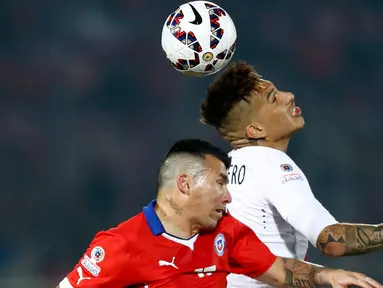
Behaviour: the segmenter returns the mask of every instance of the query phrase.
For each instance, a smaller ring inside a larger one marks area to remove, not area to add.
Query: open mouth
[[[301,116],[301,108],[297,107],[294,107],[292,112],[292,116],[294,117],[298,117]]]
[[[216,209],[215,211],[222,216],[223,216],[226,211],[226,209]]]

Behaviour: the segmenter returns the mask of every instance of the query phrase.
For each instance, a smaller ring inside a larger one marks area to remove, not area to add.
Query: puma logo
[[[89,280],[92,278],[88,277],[83,277],[83,272],[81,267],[78,267],[77,270],[79,277],[78,282],[77,280],[77,285],[79,285],[79,283],[83,280],[87,279]]]
[[[170,266],[176,269],[178,269],[178,267],[174,264],[175,258],[174,256],[172,259],[172,262],[168,262],[163,260],[161,260],[158,262],[159,266]]]
[[[196,25],[198,25],[202,23],[202,18],[198,11],[197,10],[193,5],[189,4],[195,16],[195,19],[192,21],[188,23],[190,23]]]

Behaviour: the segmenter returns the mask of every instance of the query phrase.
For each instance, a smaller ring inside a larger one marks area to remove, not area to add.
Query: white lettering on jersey
[[[216,270],[216,265],[213,265],[208,267],[195,269],[194,273],[195,272],[199,274],[197,274],[199,278],[202,278],[206,276],[211,276],[213,271],[214,273]]]

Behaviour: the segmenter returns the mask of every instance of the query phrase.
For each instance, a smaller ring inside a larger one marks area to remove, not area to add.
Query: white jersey
[[[232,197],[232,202],[228,206],[229,212],[237,219],[254,230],[257,235],[269,248],[277,256],[304,260],[306,255],[309,241],[315,246],[320,233],[326,226],[338,223],[334,218],[321,204],[314,196],[305,175],[287,154],[273,148],[254,146],[250,146],[229,152],[233,162],[229,170],[229,183],[228,188]],[[265,284],[242,275],[230,274],[228,278],[228,287],[269,287]]]

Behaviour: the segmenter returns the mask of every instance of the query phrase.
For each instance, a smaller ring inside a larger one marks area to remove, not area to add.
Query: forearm
[[[280,287],[285,287],[286,285],[290,287],[305,288],[310,288],[317,285],[329,284],[329,278],[327,272],[332,270],[317,265],[293,259],[277,257],[276,261],[273,264],[270,269],[257,279],[271,286]]]
[[[319,285],[328,284],[324,276],[326,272],[326,268],[294,259],[283,258],[284,268],[286,272],[285,277],[285,282],[284,284],[290,287],[306,288],[310,288],[314,286]]]
[[[336,257],[354,255],[368,253],[383,248],[383,225],[352,224],[342,223],[331,225],[325,228],[320,234],[317,241],[317,246],[324,254]]]

